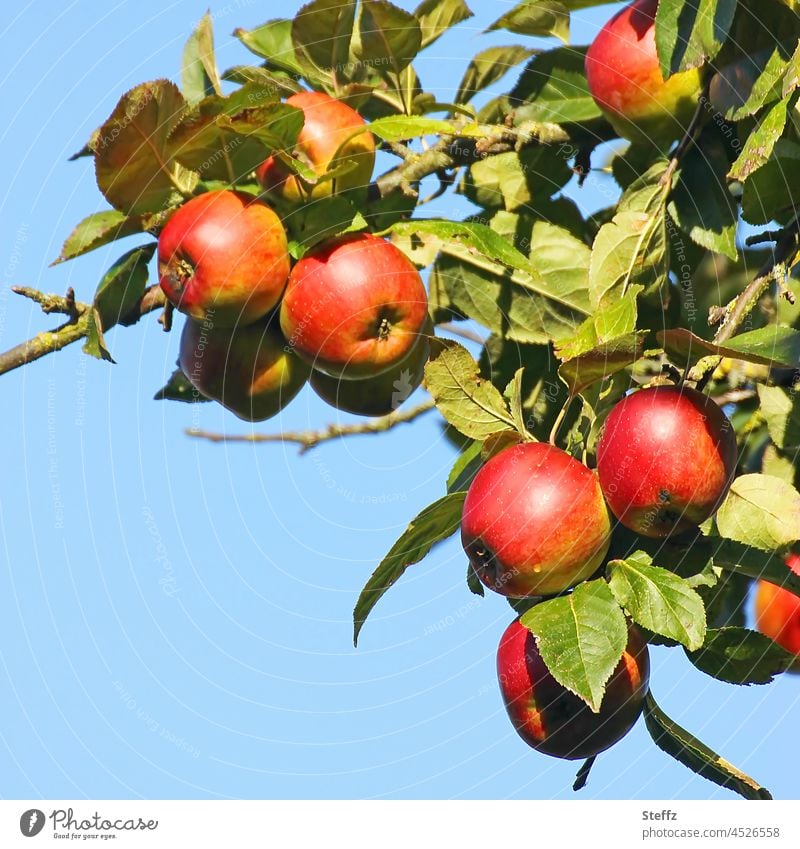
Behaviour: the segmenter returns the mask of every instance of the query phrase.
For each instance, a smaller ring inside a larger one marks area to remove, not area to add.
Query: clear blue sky
[[[184,437],[187,425],[240,433],[248,427],[214,405],[187,406],[150,400],[175,364],[178,334],[165,335],[153,319],[108,335],[117,366],[88,359],[75,347],[0,378],[3,428],[0,459],[0,797],[239,797],[574,798],[570,787],[576,766],[533,753],[517,737],[504,715],[494,673],[496,643],[512,615],[502,598],[470,596],[464,582],[465,558],[457,541],[444,545],[393,588],[365,626],[359,650],[351,645],[351,611],[359,588],[417,509],[440,496],[453,455],[433,417],[380,438],[362,438],[327,445],[301,458],[290,446],[216,446]],[[0,36],[4,123],[0,133],[4,179],[0,194],[0,346],[4,349],[51,325],[31,304],[7,292],[14,283],[90,298],[97,280],[122,249],[114,246],[54,269],[47,268],[74,222],[105,204],[95,187],[90,161],[66,162],[111,110],[121,92],[146,79],[178,76],[182,45],[207,3],[5,1]],[[671,715],[784,798],[796,795],[798,676],[772,686],[735,689],[701,676],[678,651],[653,651],[653,693]],[[653,747],[641,722],[619,746],[600,757],[582,798],[728,798],[732,795],[692,775]],[[480,31],[511,4],[480,1],[475,19],[438,43],[420,65],[421,76],[446,101],[471,54],[491,43],[514,42],[513,35],[480,36]],[[296,11],[298,4],[221,0],[213,5],[221,67],[248,60],[231,31]],[[305,390],[281,418],[254,428],[265,431],[323,425],[337,415]],[[611,10],[607,7],[575,14],[574,42],[585,43]],[[587,209],[601,204],[596,186],[574,194]],[[461,216],[466,207],[448,198],[438,211]]]

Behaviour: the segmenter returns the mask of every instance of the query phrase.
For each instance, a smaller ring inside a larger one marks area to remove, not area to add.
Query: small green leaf
[[[281,72],[271,72],[262,66],[238,65],[225,70],[222,75],[222,79],[241,85],[249,83],[254,83],[266,88],[272,87],[279,96],[290,96],[302,90],[301,86],[290,77]]]
[[[529,433],[527,418],[523,406],[523,379],[525,369],[521,367],[516,372],[512,380],[505,389],[504,396],[508,402],[515,428],[522,438],[531,441],[535,441],[534,437]]]
[[[517,45],[490,47],[476,54],[470,62],[459,85],[455,99],[456,103],[461,104],[469,102],[473,96],[499,80],[512,68],[534,55],[537,51]]]
[[[422,48],[429,46],[450,28],[472,17],[473,13],[463,0],[422,0],[413,13],[419,24],[422,35],[421,44]]]
[[[726,498],[716,514],[716,526],[722,537],[747,544],[766,551],[777,549],[800,539],[800,493],[781,479],[759,474],[741,475],[734,481]]]
[[[385,141],[391,142],[431,135],[444,135],[452,133],[454,128],[452,123],[444,120],[417,116],[391,115],[376,120],[370,123],[369,132]]]
[[[559,369],[559,375],[569,388],[571,396],[577,395],[593,384],[618,372],[639,360],[643,354],[646,331],[631,333],[602,342],[593,348],[563,362]],[[557,356],[562,357],[564,349],[557,349]]]
[[[727,627],[707,631],[705,641],[701,649],[686,654],[698,669],[719,680],[736,685],[766,684],[771,682],[775,675],[781,674],[791,667],[796,658],[763,634],[743,628]]]
[[[128,251],[113,264],[101,279],[94,296],[94,306],[103,328],[110,328],[130,312],[145,292],[148,279],[148,265],[154,254],[157,244],[151,243]]]
[[[431,394],[441,415],[460,432],[471,438],[480,440],[500,431],[514,429],[515,423],[500,392],[488,381],[480,377],[478,365],[466,349],[457,343],[447,340],[437,340],[432,347],[431,357],[425,368],[425,386]]]
[[[660,0],[656,17],[655,35],[657,51],[660,59],[662,74],[665,79],[677,72],[699,67],[707,60],[715,58],[729,34],[739,0],[664,0]]]
[[[771,325],[764,328],[737,335],[720,345],[705,340],[684,328],[677,328],[657,332],[659,342],[681,365],[695,362],[709,354],[713,354],[763,365],[794,368],[800,359],[800,331],[778,325]]]
[[[624,560],[613,560],[608,564],[609,584],[613,595],[634,621],[651,631],[682,643],[690,649],[698,649],[703,645],[706,629],[705,608],[701,598],[686,580],[665,569],[651,565],[651,557],[639,550]]]
[[[724,759],[672,720],[663,712],[655,701],[651,693],[645,697],[644,715],[646,726],[654,742],[660,749],[697,774],[748,799],[773,799],[768,790]]]
[[[115,363],[113,358],[108,350],[104,337],[101,320],[97,310],[93,309],[88,313],[86,338],[82,349],[84,353],[96,358]]]
[[[483,445],[482,441],[477,440],[470,443],[459,456],[455,462],[448,476],[447,483],[447,493],[466,491],[477,473],[483,464],[482,451]]]
[[[313,0],[300,8],[291,23],[291,35],[295,50],[303,66],[308,62],[322,70],[340,74],[348,66],[348,62],[355,18],[356,4],[355,0]]]
[[[769,107],[760,119],[756,128],[752,130],[736,161],[730,169],[728,176],[733,180],[744,181],[754,172],[769,161],[776,144],[782,134],[786,124],[787,116],[787,101],[779,100]]]
[[[773,551],[766,552],[732,540],[710,538],[714,544],[713,553],[713,562],[725,570],[757,580],[762,579],[784,588],[800,597],[800,577],[787,568],[783,555],[779,552]]]
[[[172,374],[165,385],[154,395],[154,400],[172,400],[186,403],[205,402],[211,401],[199,392],[190,382],[181,369],[177,368]]]
[[[236,29],[233,34],[250,50],[257,55],[266,59],[268,67],[280,69],[294,75],[303,76],[313,82],[319,82],[321,78],[312,79],[308,77],[309,69],[303,67],[296,57],[291,34],[293,22],[289,19],[273,19],[252,30]]]
[[[421,561],[430,551],[434,545],[455,533],[460,525],[463,504],[466,496],[466,492],[457,492],[446,495],[427,507],[415,517],[381,562],[362,590],[354,610],[354,645],[356,645],[361,628],[375,605],[382,596],[403,574],[408,567]]]
[[[145,226],[145,218],[141,216],[127,216],[123,213],[116,210],[106,210],[90,215],[83,219],[73,230],[65,241],[58,258],[51,265],[55,265],[86,253],[111,242],[142,231]]]
[[[367,64],[373,65],[376,71],[383,76],[389,70],[397,76],[410,64],[421,48],[422,34],[419,22],[414,16],[385,0],[362,0],[359,24],[359,43],[356,51],[360,59]]]
[[[181,88],[184,96],[190,105],[194,105],[207,96],[222,93],[221,82],[215,60],[212,20],[209,12],[205,13],[187,41],[183,52],[181,76]]]
[[[786,207],[793,207],[800,194],[800,145],[786,139],[779,139],[775,145],[770,158],[746,180],[742,197],[742,214],[747,222],[756,225],[770,223],[778,211]]]
[[[779,387],[761,385],[757,387],[760,403],[760,411],[766,420],[770,436],[777,447],[782,450],[797,449],[800,445],[800,400],[795,393],[790,394],[785,390]]]
[[[488,27],[487,32],[503,29],[519,34],[533,36],[554,36],[566,43],[569,41],[569,12],[567,4],[556,0],[523,0],[513,8],[504,14]],[[569,3],[573,9],[595,4],[590,2],[582,3]]]
[[[536,605],[521,617],[521,622],[535,635],[539,652],[549,671],[558,682],[586,702],[593,712],[599,712],[606,685],[620,660],[628,640],[628,630],[622,610],[614,599],[608,586],[602,579],[579,584],[569,596],[551,599]]]
[[[571,360],[593,351],[604,344],[621,337],[630,336],[636,328],[638,311],[637,304],[637,296],[642,288],[638,286],[634,286],[614,304],[600,308],[586,319],[572,335],[556,341],[556,355],[563,361]]]

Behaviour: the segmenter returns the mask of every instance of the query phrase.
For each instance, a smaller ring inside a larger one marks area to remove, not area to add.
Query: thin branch
[[[46,355],[59,350],[87,336],[92,308],[90,304],[76,301],[71,288],[66,296],[44,293],[29,287],[12,287],[12,291],[38,303],[46,314],[62,313],[71,317],[68,321],[51,331],[43,331],[32,338],[0,354],[0,375],[32,362]],[[128,325],[135,323],[144,315],[165,306],[166,300],[159,286],[155,285],[148,288],[138,303],[129,313],[110,323],[104,330],[108,330],[117,324]]]
[[[321,430],[293,431],[271,434],[228,434],[211,432],[195,428],[185,429],[186,435],[216,443],[294,443],[299,445],[299,453],[302,454],[324,442],[341,437],[379,433],[387,431],[398,425],[412,422],[435,407],[433,400],[429,400],[407,410],[394,412],[385,416],[364,422],[342,425],[332,424]]]

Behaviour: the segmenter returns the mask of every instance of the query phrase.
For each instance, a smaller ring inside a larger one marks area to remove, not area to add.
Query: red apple
[[[215,326],[209,318],[202,323],[187,319],[181,336],[180,347],[180,366],[190,383],[204,396],[220,403],[240,418],[249,421],[262,421],[275,415],[295,397],[307,380],[310,369],[289,350],[274,320],[232,328]]]
[[[349,379],[375,376],[398,365],[414,346],[428,319],[426,292],[418,271],[408,258],[390,242],[369,234],[350,234],[321,244],[307,253],[292,269],[280,312],[281,327],[290,345],[316,369],[331,376]]]
[[[624,737],[635,723],[641,711],[649,680],[649,652],[645,641],[636,627],[630,624],[628,643],[621,659],[609,681],[598,713],[594,713],[581,699],[558,683],[546,667],[539,653],[534,636],[519,620],[514,620],[501,637],[497,658],[497,671],[502,695],[510,718],[520,737],[537,751],[563,759],[585,759],[607,749]]]
[[[257,178],[267,192],[276,194],[291,203],[365,187],[370,182],[375,160],[375,143],[373,135],[366,131],[353,135],[354,131],[367,125],[359,114],[348,105],[321,92],[305,91],[289,97],[285,103],[303,110],[304,125],[299,135],[295,149],[305,163],[310,166],[318,178],[327,171],[342,166],[350,168],[340,175],[313,187],[310,192],[304,189],[297,179],[276,157],[270,156],[256,171]]]
[[[618,403],[608,417],[597,447],[597,464],[600,483],[608,505],[621,524],[642,535],[659,538],[695,527],[713,515],[727,494],[735,472],[737,460],[737,443],[733,427],[718,405],[710,398],[693,389],[673,386],[659,386],[634,392]]]
[[[647,141],[663,147],[683,135],[695,111],[701,90],[701,76],[697,68],[675,74],[665,81],[662,75],[655,42],[655,16],[659,0],[637,0],[613,16],[600,31],[587,52],[585,63],[588,86],[593,97],[618,134],[633,141]]]
[[[401,362],[388,371],[374,377],[355,380],[347,380],[327,375],[313,369],[309,382],[316,394],[330,405],[342,411],[365,416],[383,416],[395,411],[421,384],[431,347],[426,335],[422,335]],[[432,327],[428,326],[425,331],[432,334]]]
[[[158,256],[160,283],[165,294],[177,309],[199,321],[210,318],[217,327],[252,323],[274,308],[280,299],[288,277],[290,265],[286,234],[279,218],[270,207],[248,194],[225,190],[206,193],[189,200],[169,218],[159,237]]]
[[[789,652],[798,656],[793,668],[800,671],[800,598],[788,590],[764,580],[758,580],[757,585],[755,605],[756,625],[759,630]],[[794,574],[800,576],[800,554],[790,554],[786,561],[789,568]]]
[[[520,597],[556,594],[590,577],[602,562],[610,544],[610,520],[596,475],[585,466],[560,449],[545,443],[523,443],[504,449],[481,468],[469,488],[464,505],[461,528],[462,544],[476,574],[486,586],[505,596]]]

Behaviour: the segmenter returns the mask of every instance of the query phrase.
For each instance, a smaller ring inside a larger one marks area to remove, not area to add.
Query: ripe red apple
[[[351,380],[334,377],[313,370],[309,382],[316,394],[330,405],[342,411],[372,417],[386,415],[396,410],[421,384],[431,347],[426,335],[422,335],[399,364],[375,377]],[[426,333],[432,333],[432,328],[429,324],[424,329]]]
[[[701,90],[700,70],[693,69],[675,74],[665,81],[662,75],[656,49],[654,20],[659,0],[637,0],[613,16],[600,31],[587,52],[585,66],[589,90],[600,108],[619,135],[632,141],[645,141],[664,147],[684,133],[695,111]]]
[[[618,403],[607,418],[597,448],[597,468],[603,493],[611,510],[623,525],[642,535],[659,538],[697,526],[713,515],[727,494],[735,472],[737,460],[737,443],[733,427],[718,405],[710,398],[693,389],[673,386],[659,386],[634,392]]]
[[[182,312],[199,321],[210,318],[217,327],[252,323],[274,308],[282,295],[289,274],[290,262],[285,231],[277,215],[270,207],[248,194],[225,190],[206,193],[189,200],[169,218],[159,237],[158,256],[160,283],[167,298]]]
[[[220,403],[240,418],[249,421],[262,421],[277,414],[297,395],[309,376],[309,368],[287,348],[274,320],[231,328],[216,326],[208,319],[202,323],[187,319],[180,339],[180,366],[190,383],[204,396]]]
[[[342,166],[351,166],[349,170],[334,178],[316,185],[308,193],[279,159],[271,156],[258,167],[256,175],[265,191],[276,194],[292,203],[366,187],[371,179],[375,158],[375,143],[373,135],[367,131],[353,135],[354,130],[367,125],[357,112],[348,105],[321,92],[305,91],[290,96],[285,103],[303,110],[304,124],[294,149],[318,177],[327,171]]]
[[[759,580],[757,583],[755,607],[757,629],[788,651],[798,656],[793,668],[800,671],[800,598],[788,590],[764,580]],[[800,554],[790,554],[786,561],[789,568],[794,574],[800,576]]]
[[[461,531],[462,544],[476,574],[486,586],[505,596],[520,597],[556,594],[590,577],[602,562],[610,543],[610,519],[596,475],[585,466],[560,449],[545,443],[523,443],[504,449],[481,468],[469,488],[463,508]]]
[[[316,369],[331,376],[349,379],[374,376],[393,368],[403,360],[416,342],[428,319],[426,292],[418,271],[409,259],[393,243],[369,234],[350,234],[323,243],[309,251],[292,269],[281,306],[280,319],[282,330],[292,348]]]
[[[635,723],[641,711],[649,680],[649,652],[642,635],[634,625],[630,625],[627,646],[609,681],[598,713],[593,713],[586,703],[558,683],[546,667],[537,648],[535,637],[519,620],[514,620],[501,637],[497,658],[497,670],[501,691],[510,719],[521,738],[536,750],[555,757],[572,760],[588,758],[608,748],[625,736]]]

